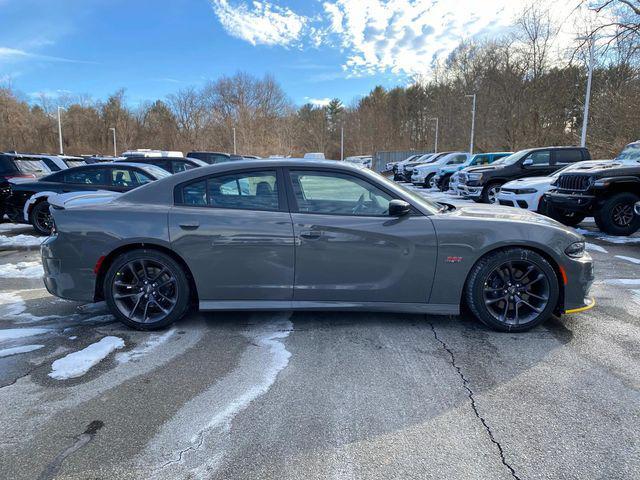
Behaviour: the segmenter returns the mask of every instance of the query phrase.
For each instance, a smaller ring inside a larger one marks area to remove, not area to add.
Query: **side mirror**
[[[522,164],[523,167],[527,167],[533,165],[533,161],[530,157],[529,159],[524,160]]]
[[[411,212],[411,205],[407,202],[399,199],[395,199],[390,201],[389,206],[389,216],[403,216]]]

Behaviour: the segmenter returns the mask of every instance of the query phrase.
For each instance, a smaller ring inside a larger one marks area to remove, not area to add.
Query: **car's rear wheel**
[[[50,205],[45,199],[33,206],[33,207],[30,213],[30,222],[36,232],[42,235],[50,235],[53,222],[50,210]]]
[[[475,264],[469,275],[465,288],[465,301],[476,317],[492,329],[509,332],[519,332],[528,330],[547,320],[553,313],[559,299],[559,288],[558,279],[552,266],[543,256],[534,251],[522,248],[513,248],[494,252],[484,257]]]
[[[111,311],[118,320],[133,328],[141,330],[152,330],[164,328],[182,317],[189,306],[189,284],[185,273],[181,265],[168,255],[154,250],[135,250],[121,255],[114,260],[106,274],[104,284],[104,296]]]
[[[501,184],[497,182],[492,182],[494,183],[490,183],[483,188],[481,196],[481,203],[494,204],[498,202],[497,198],[501,185]]]
[[[628,192],[622,192],[613,195],[605,200],[600,207],[594,213],[594,219],[599,229],[608,234],[626,236],[635,233],[640,227],[640,216],[634,214],[634,204],[640,200],[638,195]]]

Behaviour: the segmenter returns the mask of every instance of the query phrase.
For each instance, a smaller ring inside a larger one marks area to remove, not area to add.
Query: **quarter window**
[[[377,187],[362,179],[351,175],[334,172],[290,171],[291,179],[299,211],[306,213],[366,216],[383,216],[388,214],[389,203],[393,198]]]
[[[194,182],[186,185],[181,189],[181,198],[177,199],[182,205],[201,206],[207,206],[221,208],[253,210],[276,210],[280,209],[276,171],[263,171],[261,172],[250,172],[212,177]]]

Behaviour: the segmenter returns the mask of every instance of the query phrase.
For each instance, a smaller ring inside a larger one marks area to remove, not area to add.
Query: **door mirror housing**
[[[529,158],[525,160],[524,160],[522,164],[523,167],[528,167],[533,165],[533,159]]]
[[[389,216],[403,216],[408,214],[411,210],[411,206],[408,202],[398,199],[394,199],[389,202]]]

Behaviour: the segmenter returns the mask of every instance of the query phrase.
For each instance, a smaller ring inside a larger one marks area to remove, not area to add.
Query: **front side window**
[[[267,210],[274,211],[280,209],[278,191],[277,176],[275,171],[261,171],[259,172],[247,172],[211,177],[187,184],[181,188],[178,200],[179,204],[194,206],[206,206],[220,208],[255,210]]]
[[[393,198],[382,190],[363,179],[351,175],[335,172],[295,171],[291,171],[290,174],[299,212],[319,214],[353,215],[362,216],[388,216],[389,203]]]
[[[127,188],[134,187],[140,185],[133,171],[128,169],[112,169],[110,172],[110,184],[116,187],[122,187]]]
[[[535,151],[527,158],[532,160],[534,166],[548,166],[550,163],[550,151]]]
[[[450,165],[458,165],[463,163],[467,160],[467,156],[465,155],[457,155],[448,161],[449,166]]]
[[[65,183],[89,185],[104,185],[108,182],[105,181],[105,171],[102,169],[81,169],[83,170],[67,171],[64,172],[63,181]]]
[[[172,161],[173,167],[173,173],[177,173],[195,168],[195,166],[187,162],[183,161]]]

